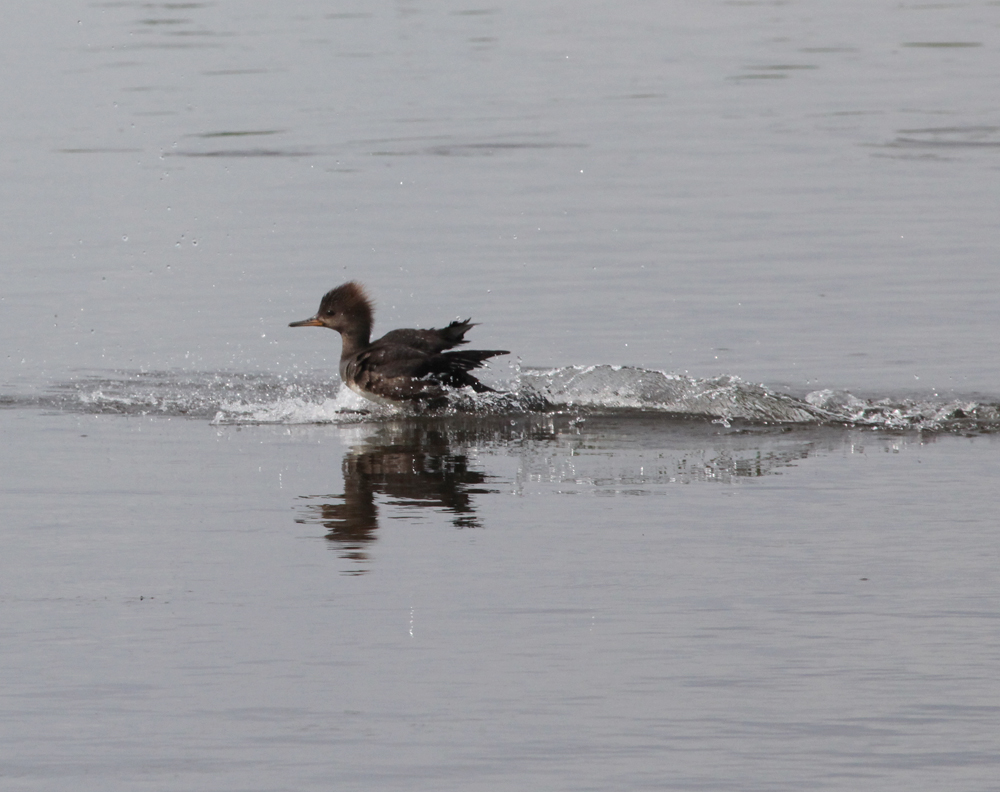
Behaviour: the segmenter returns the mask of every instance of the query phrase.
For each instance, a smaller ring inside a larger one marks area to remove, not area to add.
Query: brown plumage
[[[488,358],[510,353],[502,350],[468,350],[444,351],[469,342],[463,336],[475,325],[469,321],[454,321],[443,329],[396,329],[373,342],[370,338],[373,319],[372,305],[360,283],[348,282],[330,291],[323,297],[317,314],[311,319],[290,323],[289,327],[310,326],[326,327],[338,331],[342,338],[340,377],[352,390],[375,402],[418,403],[439,406],[446,404],[447,388],[471,387],[477,392],[493,391],[468,372],[480,367]]]

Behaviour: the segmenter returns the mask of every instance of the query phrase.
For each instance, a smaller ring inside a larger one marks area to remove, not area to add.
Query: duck
[[[447,406],[449,392],[468,387],[477,393],[496,392],[470,373],[495,356],[511,354],[508,350],[448,350],[469,343],[464,336],[475,325],[470,319],[452,321],[447,327],[435,329],[395,329],[374,341],[370,340],[374,316],[372,302],[361,284],[350,280],[323,295],[318,312],[311,318],[290,323],[288,327],[325,327],[339,332],[343,342],[338,374],[346,386],[366,399],[380,404],[424,406],[434,408]]]

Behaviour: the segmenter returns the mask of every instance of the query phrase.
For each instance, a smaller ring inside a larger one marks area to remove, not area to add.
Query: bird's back
[[[372,347],[382,345],[407,347],[428,354],[435,354],[469,342],[463,335],[476,325],[467,320],[461,322],[453,321],[446,328],[430,329],[399,329],[391,331],[373,343]]]

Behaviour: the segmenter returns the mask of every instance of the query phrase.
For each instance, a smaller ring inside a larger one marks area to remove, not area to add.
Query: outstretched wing
[[[460,350],[430,356],[424,366],[422,376],[432,378],[449,387],[471,387],[477,392],[491,392],[494,390],[481,383],[470,371],[482,367],[485,361],[492,357],[510,353],[502,350]]]

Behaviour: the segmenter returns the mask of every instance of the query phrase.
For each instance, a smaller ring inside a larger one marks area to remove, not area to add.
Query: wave
[[[847,391],[819,390],[798,398],[771,390],[762,385],[748,383],[733,375],[704,379],[637,368],[601,365],[586,367],[567,367],[522,375],[522,387],[535,392],[551,403],[568,407],[631,409],[665,412],[681,417],[710,418],[720,423],[745,422],[752,424],[836,424],[894,430],[948,431],[955,432],[971,431],[994,432],[1000,430],[1000,404],[967,399],[942,399],[936,394],[923,398],[898,398],[862,399]]]
[[[845,391],[819,390],[799,398],[727,375],[705,379],[632,367],[600,365],[519,370],[509,382],[497,384],[498,393],[456,392],[450,412],[491,415],[555,412],[599,413],[624,416],[635,413],[658,414],[678,420],[709,420],[725,426],[740,424],[772,426],[786,424],[845,425],[897,431],[968,432],[1000,432],[1000,404],[969,398],[943,399],[936,394],[925,397],[864,399]],[[373,404],[323,376],[201,372],[115,372],[93,372],[53,386],[40,396],[0,396],[0,407],[30,406],[82,413],[175,416],[207,419],[216,424],[293,424],[346,423],[398,417],[405,410]]]

